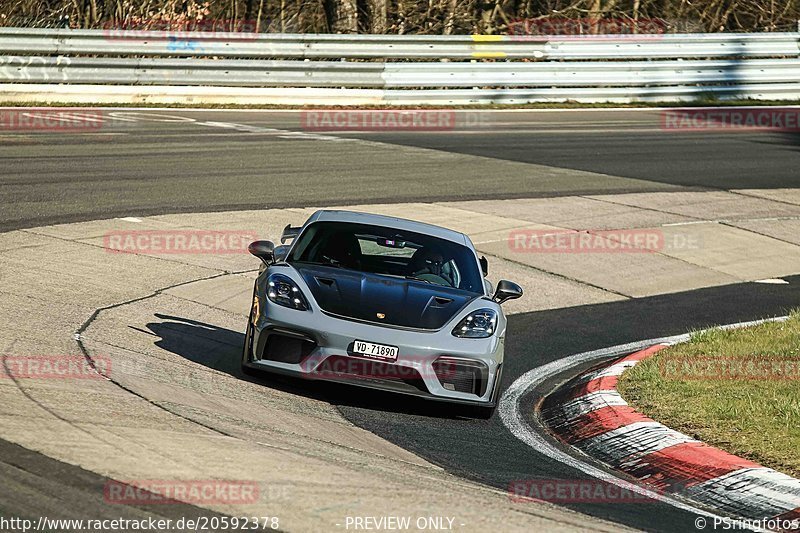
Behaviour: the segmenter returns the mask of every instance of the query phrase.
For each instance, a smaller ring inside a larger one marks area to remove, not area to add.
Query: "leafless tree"
[[[130,28],[178,28],[204,20],[225,20],[233,30],[271,32],[309,32],[423,34],[505,33],[512,31],[527,31],[548,20],[615,21],[639,21],[658,20],[666,31],[796,31],[800,13],[800,0],[213,0],[0,0],[0,26],[42,27],[105,28],[116,26]],[[237,27],[237,20],[247,21],[246,30]]]
[[[358,33],[358,11],[357,0],[326,0],[326,11],[328,18],[328,25],[332,33]]]

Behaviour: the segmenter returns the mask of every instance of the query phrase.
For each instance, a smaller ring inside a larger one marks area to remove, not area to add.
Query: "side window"
[[[315,224],[308,227],[293,245],[291,257],[296,260],[308,260],[310,254],[309,245],[318,240],[314,238],[319,230],[318,226]]]
[[[461,276],[456,262],[453,258],[443,266],[443,270],[447,275],[447,277],[451,283],[451,286],[456,287],[461,287]]]

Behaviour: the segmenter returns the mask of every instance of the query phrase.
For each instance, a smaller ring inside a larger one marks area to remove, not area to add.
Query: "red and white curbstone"
[[[618,378],[624,371],[667,346],[659,344],[624,357],[603,368],[586,373],[571,382],[569,386],[553,395],[556,401],[547,402],[541,414],[544,422],[561,440],[608,465],[633,477],[657,493],[680,495],[693,501],[731,515],[758,520],[773,518],[792,520],[800,518],[800,480],[715,448],[665,426],[632,409],[617,391]]]

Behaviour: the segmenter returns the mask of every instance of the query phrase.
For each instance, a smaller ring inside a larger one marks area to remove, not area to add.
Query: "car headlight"
[[[306,298],[291,278],[281,274],[271,274],[268,279],[267,296],[270,301],[279,305],[302,311],[308,310],[308,304]]]
[[[497,312],[491,309],[479,309],[468,314],[454,329],[452,333],[455,337],[470,338],[486,338],[490,336],[495,332],[497,323]]]

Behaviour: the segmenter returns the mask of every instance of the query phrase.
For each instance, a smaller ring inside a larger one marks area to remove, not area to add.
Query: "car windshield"
[[[287,262],[315,264],[401,278],[479,293],[483,293],[483,284],[474,253],[471,249],[464,245],[432,236],[385,227],[341,222],[316,222],[307,227],[293,247]]]

